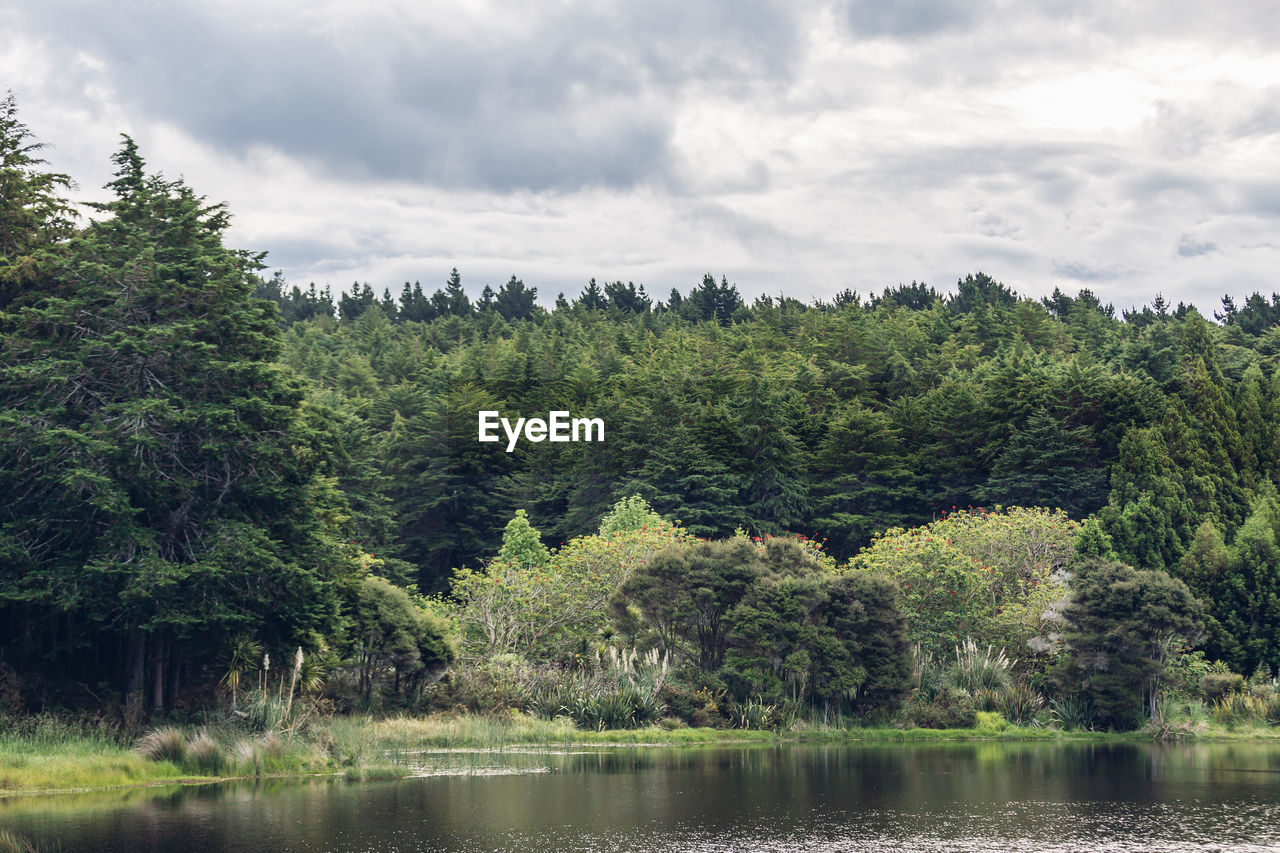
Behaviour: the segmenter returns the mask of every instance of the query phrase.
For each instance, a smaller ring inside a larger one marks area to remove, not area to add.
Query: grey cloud
[[[1177,249],[1177,254],[1182,257],[1196,257],[1212,253],[1218,251],[1218,247],[1215,243],[1207,241],[1201,242],[1193,240],[1189,235],[1183,235],[1180,240]]]
[[[691,224],[695,227],[711,229],[730,238],[740,245],[755,250],[765,249],[771,252],[785,252],[796,248],[797,238],[783,231],[771,222],[737,212],[721,204],[706,203],[695,206],[690,213]]]
[[[1236,135],[1243,137],[1272,135],[1280,132],[1280,87],[1272,86],[1259,93],[1257,101],[1248,108],[1245,115],[1239,117],[1234,124],[1233,130]]]
[[[1117,265],[1097,266],[1082,262],[1072,261],[1055,261],[1052,268],[1053,274],[1075,280],[1092,282],[1116,280],[1124,273]]]
[[[1120,183],[1121,193],[1134,200],[1145,202],[1171,195],[1189,197],[1194,200],[1201,211],[1217,205],[1221,190],[1211,181],[1182,171],[1163,168],[1136,168]]]
[[[899,2],[885,2],[881,0],[850,0],[845,11],[848,22],[856,35],[872,37],[886,36],[897,37],[910,37],[928,35],[949,30],[964,28],[973,23],[981,11],[978,4],[961,0],[903,0]]]
[[[1241,192],[1244,207],[1249,213],[1271,217],[1280,216],[1280,181],[1267,181],[1253,182],[1244,186]]]
[[[65,60],[81,50],[101,60],[117,93],[145,116],[174,123],[203,141],[236,153],[264,144],[354,177],[426,181],[446,186],[572,190],[587,185],[627,186],[669,178],[670,99],[692,82],[732,93],[763,85],[783,85],[798,48],[795,20],[783,7],[767,0],[687,5],[665,0],[643,4],[621,4],[604,13],[585,3],[545,14],[517,35],[496,27],[472,42],[373,16],[338,32],[321,32],[292,21],[274,28],[269,20],[252,26],[213,5],[139,4],[126,11],[93,4],[51,3],[26,11],[25,28],[46,38]],[[84,69],[68,89],[82,89],[92,72]]]
[[[979,188],[995,192],[1029,188],[1043,200],[1063,204],[1078,192],[1092,174],[1109,174],[1117,165],[1114,152],[1101,145],[1060,143],[1030,140],[1025,142],[979,142],[967,144],[941,145],[925,149],[886,149],[871,159],[869,167],[863,174],[905,190],[949,186],[977,179]]]

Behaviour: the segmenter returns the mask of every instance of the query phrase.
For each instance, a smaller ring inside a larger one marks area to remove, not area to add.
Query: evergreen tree
[[[384,445],[399,530],[397,540],[402,556],[419,567],[418,583],[423,590],[442,590],[452,569],[477,561],[482,555],[492,552],[500,537],[502,519],[510,509],[509,476],[513,466],[512,456],[497,444],[482,444],[476,441],[477,411],[498,409],[495,399],[473,385],[465,384],[455,387],[420,415],[408,419],[399,433],[389,437]]]
[[[498,312],[507,321],[526,320],[532,317],[536,304],[537,288],[527,288],[522,281],[513,275],[508,282],[500,288],[496,298],[495,307]]]
[[[743,304],[736,286],[730,285],[724,277],[718,285],[708,272],[700,285],[692,290],[687,301],[691,304],[698,318],[703,321],[716,321],[723,325],[730,323],[734,314]]]
[[[1201,607],[1184,584],[1159,571],[1139,571],[1115,561],[1084,559],[1077,565],[1071,587],[1071,601],[1063,612],[1069,627],[1063,636],[1082,679],[1081,685],[1095,706],[1100,726],[1124,730],[1139,726],[1145,709],[1154,718],[1158,713],[1159,687],[1172,652],[1196,643],[1202,634]]]
[[[1253,501],[1250,514],[1227,550],[1225,566],[1220,567],[1221,551],[1210,542],[1198,565],[1188,564],[1188,572],[1199,570],[1211,621],[1210,651],[1216,656],[1226,660],[1236,672],[1252,672],[1260,665],[1280,671],[1280,507],[1273,488],[1269,487]],[[1208,568],[1219,569],[1210,574]]]
[[[741,439],[743,471],[740,501],[760,533],[777,534],[798,527],[809,508],[808,491],[799,473],[800,449],[785,415],[788,407],[781,393],[776,392],[762,375],[764,365],[754,359],[747,359],[742,363],[747,371],[745,394],[734,409]]]
[[[975,490],[975,497],[983,503],[1022,506],[1041,506],[1062,508],[1075,518],[1089,515],[1106,501],[1106,476],[1099,463],[1099,455],[1090,430],[1085,427],[1069,428],[1042,408],[1035,410],[1022,429],[1016,429],[1007,446],[996,458],[986,483]]]
[[[607,305],[618,311],[629,314],[636,314],[647,313],[650,309],[651,301],[646,294],[643,284],[638,287],[631,281],[624,284],[621,280],[607,283],[604,287],[604,294]]]
[[[892,527],[903,526],[918,515],[914,512],[918,498],[915,486],[917,478],[912,472],[898,433],[889,417],[854,404],[839,414],[834,414],[815,456],[809,478],[815,494],[815,516],[810,523],[816,537],[825,539],[827,547],[837,558],[845,558],[870,541],[873,534]]]
[[[273,364],[279,353],[276,313],[270,304],[252,299],[260,256],[224,248],[221,238],[230,220],[223,206],[208,204],[183,183],[147,175],[135,142],[127,137],[114,159],[113,201],[97,206],[105,216],[74,237],[48,265],[48,286],[24,306],[0,316],[0,491],[7,496],[0,509],[0,602],[19,648],[68,665],[80,646],[93,649],[84,666],[113,672],[133,712],[140,709],[145,680],[157,709],[172,698],[177,671],[209,662],[208,653],[226,633],[252,631],[271,649],[310,643],[337,626],[335,587],[346,569],[325,514],[340,502],[330,482],[319,479],[301,447],[317,440],[299,416],[304,389],[288,370]],[[46,635],[44,627],[60,623],[74,628]]]
[[[445,316],[463,317],[470,316],[472,312],[471,304],[464,291],[461,284],[461,277],[457,269],[453,268],[443,290],[437,290],[432,297],[432,303],[438,315]]]
[[[60,193],[74,186],[66,174],[44,171],[45,161],[37,155],[44,145],[35,141],[29,129],[18,119],[15,96],[10,91],[0,102],[0,311],[38,279],[38,257],[54,245],[66,239],[72,231],[74,211]]]
[[[587,310],[605,310],[608,306],[608,301],[594,278],[591,278],[582,293],[576,301],[576,304]]]

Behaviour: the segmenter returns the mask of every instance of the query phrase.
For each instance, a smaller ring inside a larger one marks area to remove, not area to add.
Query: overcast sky
[[[635,280],[658,296],[694,285],[706,271],[735,282],[746,296],[783,293],[806,300],[918,280],[946,289],[968,272],[985,271],[1027,296],[1087,287],[1119,308],[1150,301],[1156,292],[1212,310],[1224,294],[1280,291],[1280,3],[1227,0],[1027,3],[1004,0],[617,2],[382,2],[374,13],[353,2],[87,2],[0,0],[0,87],[15,90],[23,120],[51,148],[46,158],[79,181],[81,198],[100,198],[121,131],[134,136],[151,167],[231,206],[235,247],[259,250],[293,282],[347,287],[356,280],[397,291],[406,279],[434,289],[456,265],[472,293],[517,274],[547,303],[561,290],[574,297],[589,278]]]

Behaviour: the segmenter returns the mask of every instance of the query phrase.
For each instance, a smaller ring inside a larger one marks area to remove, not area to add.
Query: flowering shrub
[[[899,601],[907,616],[909,636],[926,652],[945,656],[964,641],[1006,648],[1017,655],[1040,630],[1042,615],[1064,594],[1067,562],[1071,559],[1079,525],[1060,511],[1014,508],[992,512],[980,509],[955,512],[931,524],[906,530],[897,527],[884,532],[845,565],[844,571],[883,572],[899,585]]]

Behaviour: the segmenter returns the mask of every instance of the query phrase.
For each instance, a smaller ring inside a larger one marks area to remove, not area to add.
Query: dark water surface
[[[259,783],[0,801],[0,828],[45,848],[66,850],[405,851],[906,851],[1280,850],[1280,746],[1256,744],[1171,745],[991,744],[798,745],[684,749],[649,748],[580,752],[429,753],[411,757],[429,776],[392,782]]]

